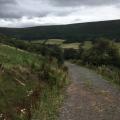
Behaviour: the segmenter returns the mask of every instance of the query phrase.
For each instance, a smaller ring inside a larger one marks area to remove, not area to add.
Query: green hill
[[[8,46],[9,45],[0,44],[0,97],[0,120],[6,119],[7,120],[30,120],[31,118],[36,119],[41,119],[41,115],[44,120],[54,120],[57,115],[57,109],[60,104],[61,99],[62,101],[61,91],[63,87],[65,84],[66,79],[66,75],[65,71],[61,68],[58,68],[58,66],[56,60],[50,61],[46,58],[41,56],[42,55],[33,54],[23,50],[16,48]],[[51,95],[53,96],[51,99]],[[48,63],[51,62],[51,64]]]
[[[27,40],[31,40],[48,39],[63,39],[71,41],[82,41],[87,39],[88,40],[92,40],[99,37],[105,37],[118,40],[119,42],[120,34],[120,20],[114,20],[110,21],[103,21],[97,22],[81,23],[77,24],[63,25],[43,26],[34,27],[24,28],[0,28],[0,33],[7,35],[11,37],[15,37],[19,39]]]

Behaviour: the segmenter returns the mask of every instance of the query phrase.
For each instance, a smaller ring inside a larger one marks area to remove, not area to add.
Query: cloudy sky
[[[0,0],[0,27],[27,27],[41,25],[49,25],[64,24],[77,23],[94,21],[111,20],[116,19],[120,19],[120,0]]]

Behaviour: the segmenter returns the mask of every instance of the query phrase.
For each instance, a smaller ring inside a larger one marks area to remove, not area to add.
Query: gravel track
[[[60,109],[60,111],[59,120],[120,120],[120,90],[116,87],[105,80],[99,75],[93,71],[83,67],[78,66],[74,64],[68,63],[66,63],[67,68],[68,66],[69,71],[69,75],[71,79],[71,83],[68,87],[66,91],[66,97],[65,101]]]

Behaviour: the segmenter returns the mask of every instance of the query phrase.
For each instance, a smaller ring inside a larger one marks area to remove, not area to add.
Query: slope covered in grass
[[[26,51],[20,50],[21,49],[16,49],[16,48],[1,44],[0,47],[0,61],[3,65],[4,63],[4,66],[8,67],[17,65],[28,66],[33,63],[38,64],[42,61],[43,58],[39,56],[39,58],[37,55],[31,54]]]
[[[51,95],[58,98],[59,99],[54,99],[57,101],[54,101],[55,103],[61,99],[60,97],[61,95],[61,91],[66,81],[66,76],[65,72],[63,68],[58,68],[57,62],[53,59],[52,61],[47,58],[44,58],[41,56],[24,51],[15,48],[0,44],[0,119],[13,120],[30,120],[33,116],[36,117],[36,111],[41,109],[41,102],[44,104],[54,104],[48,99],[49,97],[50,92],[52,94]],[[49,120],[49,116],[51,118],[56,116],[57,107],[59,106],[60,102],[55,105],[52,106],[54,106],[52,114],[50,114],[46,120]],[[42,110],[45,113],[38,117],[39,120],[43,120],[42,118],[47,116],[49,112],[46,107],[43,107]],[[43,95],[44,97],[46,94],[46,96],[43,100]]]

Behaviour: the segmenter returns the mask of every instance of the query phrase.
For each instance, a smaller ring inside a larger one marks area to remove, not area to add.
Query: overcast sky
[[[64,24],[77,23],[94,21],[111,20],[116,19],[120,19],[120,0],[0,0],[0,26],[3,27],[26,27],[42,25],[47,25]]]

